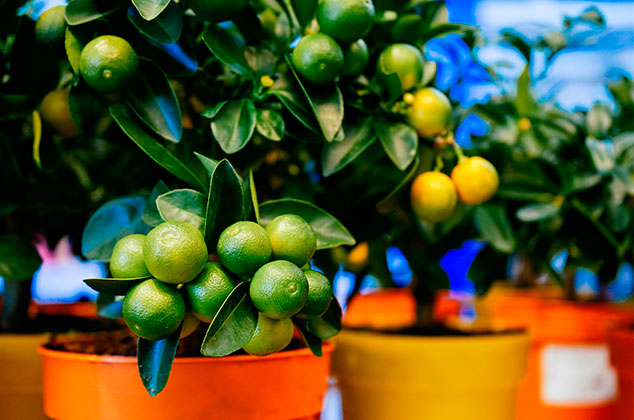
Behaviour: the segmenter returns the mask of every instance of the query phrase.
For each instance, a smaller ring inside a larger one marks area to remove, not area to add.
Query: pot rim
[[[306,357],[319,357],[313,355],[309,348],[304,348],[279,352],[264,356],[240,355],[217,357],[195,356],[197,357],[175,357],[173,364],[179,364],[221,363],[236,363],[255,362]],[[136,364],[138,359],[134,356],[100,355],[70,352],[66,351],[50,349],[43,345],[39,345],[37,350],[41,357],[88,362],[89,363],[128,364]],[[322,345],[322,357],[331,354],[335,347],[333,343],[329,341],[324,341]]]
[[[530,336],[529,330],[525,328],[509,330],[487,330],[485,334],[480,334],[476,331],[470,331],[474,334],[463,336],[454,336],[450,335],[440,336],[415,335],[407,334],[401,334],[358,328],[350,328],[344,327],[342,331],[348,334],[351,333],[361,335],[368,335],[379,336],[387,339],[415,341],[445,341],[449,340],[460,341],[488,341],[493,339],[497,340],[504,339],[516,339]],[[468,329],[466,332],[470,332]]]

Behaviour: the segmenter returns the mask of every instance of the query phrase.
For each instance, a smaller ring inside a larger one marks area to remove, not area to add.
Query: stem
[[[441,156],[438,154],[437,156],[436,154],[435,162],[436,162],[435,166],[433,170],[435,172],[439,172],[443,169],[444,165],[444,163]]]
[[[24,330],[29,321],[27,313],[31,298],[31,279],[27,280],[16,281],[12,280],[5,280],[3,295],[3,300],[0,329],[4,331],[14,332]]]
[[[454,141],[452,143],[453,149],[458,159],[459,163],[464,161],[467,159],[464,154],[461,147]]]

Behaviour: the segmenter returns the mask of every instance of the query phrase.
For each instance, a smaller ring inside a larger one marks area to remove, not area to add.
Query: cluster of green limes
[[[171,335],[183,322],[182,337],[194,331],[200,321],[210,323],[225,300],[241,280],[250,280],[249,298],[260,314],[253,337],[243,348],[253,355],[266,355],[283,349],[289,344],[293,336],[292,316],[305,317],[319,317],[327,311],[333,296],[331,283],[324,275],[309,268],[308,264],[317,247],[316,234],[305,220],[295,215],[283,215],[275,218],[265,228],[254,222],[236,222],[221,233],[217,246],[219,262],[211,262],[203,236],[197,228],[182,222],[164,222],[145,235],[135,234],[124,237],[114,247],[110,263],[111,274],[116,278],[152,277],[133,286],[123,298],[123,318],[132,331],[144,339],[159,340]]]

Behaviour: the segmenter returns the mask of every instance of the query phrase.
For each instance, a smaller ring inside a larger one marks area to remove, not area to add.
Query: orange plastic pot
[[[195,420],[224,420],[228,419],[255,420],[318,420],[326,388],[332,345],[326,344],[323,357],[314,357],[308,349],[293,350],[262,357],[246,355],[211,358],[199,357],[175,359],[168,383],[163,392],[153,398],[148,395],[138,375],[136,359],[132,357],[88,355],[51,350],[43,347],[38,348],[42,358],[44,401],[44,412],[55,420],[134,420],[143,419],[166,420],[180,419]]]
[[[38,304],[32,303],[29,308],[29,312],[33,315],[41,314],[53,316],[71,316],[80,318],[99,319],[95,302],[82,302],[66,304]]]
[[[615,420],[615,406],[617,394],[616,373],[610,365],[606,337],[607,331],[615,325],[632,322],[634,315],[631,307],[599,303],[582,303],[553,299],[551,295],[532,292],[514,291],[506,289],[494,293],[477,306],[480,315],[491,322],[495,328],[528,328],[533,338],[527,373],[519,388],[517,414],[517,420]]]
[[[615,329],[608,332],[608,342],[610,350],[610,359],[612,364],[617,371],[619,387],[619,395],[616,406],[616,418],[622,420],[634,420],[634,330],[631,326],[630,328]]]

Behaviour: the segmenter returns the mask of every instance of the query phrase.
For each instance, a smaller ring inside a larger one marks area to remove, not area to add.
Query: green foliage
[[[167,338],[161,340],[153,341],[139,338],[137,349],[137,361],[139,373],[144,386],[152,398],[163,390],[167,383],[178,344],[182,326],[181,326]]]
[[[16,235],[4,235],[0,237],[0,277],[10,281],[30,280],[34,273],[40,266],[42,261],[33,244],[26,240]]]

